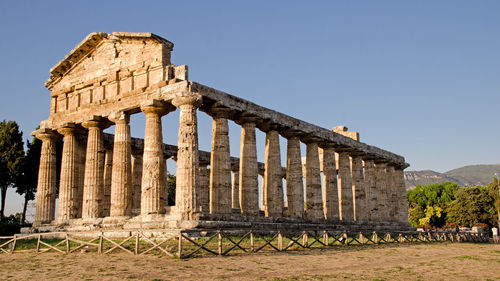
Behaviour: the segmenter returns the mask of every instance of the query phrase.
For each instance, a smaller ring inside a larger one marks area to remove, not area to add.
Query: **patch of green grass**
[[[454,259],[463,260],[480,260],[480,258],[476,256],[470,256],[464,255],[466,256],[462,256],[454,257]]]

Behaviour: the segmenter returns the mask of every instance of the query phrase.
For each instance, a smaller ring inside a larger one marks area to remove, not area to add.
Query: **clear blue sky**
[[[17,120],[26,137],[49,113],[49,92],[42,86],[49,74],[49,70],[90,32],[103,31],[153,32],[175,43],[172,63],[190,65],[190,79],[327,128],[342,124],[360,133],[362,141],[405,156],[412,170],[430,169],[442,172],[465,165],[500,163],[500,1],[246,1],[112,1],[1,1],[0,6],[0,98],[0,119]],[[210,147],[210,122],[201,117],[200,144],[204,150]],[[167,116],[166,142],[175,143],[176,117]],[[134,136],[143,137],[141,116],[134,117],[132,131]],[[232,155],[238,155],[238,140],[232,140]],[[234,125],[230,134],[239,137]]]

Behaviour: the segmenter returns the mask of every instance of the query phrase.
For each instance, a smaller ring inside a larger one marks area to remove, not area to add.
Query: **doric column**
[[[233,171],[232,174],[232,208],[235,209],[240,209],[239,200],[239,171]]]
[[[256,144],[256,134],[255,129],[257,120],[253,118],[245,118],[242,122],[241,142],[240,149],[240,164],[239,181],[240,185],[239,196],[240,206],[242,215],[248,215],[253,216],[258,215],[259,211],[258,194],[258,168]]]
[[[313,141],[306,143],[306,185],[305,189],[306,195],[306,205],[305,209],[306,213],[306,217],[312,219],[320,219],[324,218],[322,207],[321,179],[319,158],[318,143]]]
[[[103,216],[106,217],[110,216],[111,198],[112,173],[113,167],[113,146],[110,144],[105,145],[104,168],[104,175],[103,204],[102,202],[103,208]]]
[[[367,211],[367,219],[370,221],[377,221],[379,216],[378,213],[378,206],[377,191],[375,170],[374,165],[374,161],[370,159],[364,159],[364,181],[366,201]]]
[[[199,196],[200,202],[201,212],[208,213],[210,212],[210,188],[209,175],[209,171],[207,167],[208,163],[200,163],[199,170],[199,182],[200,180],[199,187]]]
[[[357,221],[367,221],[366,206],[365,189],[364,185],[363,164],[362,158],[358,156],[351,156],[351,166],[352,184],[352,189],[354,193],[353,199],[354,219]]]
[[[378,216],[377,221],[387,221],[388,214],[387,209],[387,200],[386,177],[386,173],[385,169],[387,164],[380,162],[376,162],[375,165],[376,187],[377,191],[378,211]]]
[[[396,192],[398,196],[398,200],[397,205],[398,203],[397,213],[398,221],[404,223],[408,224],[408,213],[407,196],[403,169],[399,168],[396,168],[394,174],[396,186]]]
[[[325,147],[323,150],[323,208],[325,219],[334,220],[338,220],[339,218],[338,191],[337,178],[337,173],[334,148],[330,147]]]
[[[86,153],[87,141],[87,137],[80,135],[78,139],[78,145],[77,170],[77,179],[78,187],[76,196],[75,200],[77,212],[77,218],[82,218],[83,196],[84,185],[85,171]]]
[[[115,123],[115,128],[113,152],[113,166],[112,173],[111,196],[110,216],[115,217],[130,216],[132,213],[132,182],[131,159],[131,137],[129,121],[130,119],[129,115],[123,112],[117,112],[108,117],[110,120]]]
[[[53,131],[49,129],[39,129],[33,133],[37,139],[42,140],[42,144],[39,169],[36,199],[35,226],[44,223],[48,223],[54,220],[55,214],[56,181],[56,140],[58,139],[58,135]]]
[[[354,217],[353,202],[353,188],[352,184],[350,164],[350,160],[349,156],[347,152],[338,152],[338,159],[339,167],[338,174],[339,196],[339,205],[340,219],[344,221],[353,221]]]
[[[287,143],[287,163],[286,182],[287,194],[288,216],[298,218],[302,218],[304,215],[304,198],[303,183],[302,164],[301,155],[300,140],[298,136],[288,136]]]
[[[76,218],[78,214],[78,206],[76,201],[78,194],[78,188],[79,188],[77,175],[78,155],[78,146],[76,133],[77,131],[75,124],[70,123],[59,129],[57,131],[64,136],[64,140],[62,157],[59,192],[58,210],[57,221],[64,222],[70,219]]]
[[[229,109],[223,108],[215,108],[210,111],[213,116],[212,139],[212,146],[210,170],[210,214],[226,214],[231,213],[231,168],[230,155],[229,132],[228,121]]]
[[[107,125],[102,118],[94,117],[93,119],[82,123],[83,126],[88,129],[87,147],[86,154],[85,172],[83,198],[82,215],[82,219],[95,219],[103,216],[103,209],[104,173],[104,158],[103,135],[103,130]]]
[[[163,142],[161,117],[176,108],[156,100],[149,100],[141,105],[141,109],[146,117],[146,124],[144,142],[143,165],[143,173],[141,185],[141,215],[158,214],[164,213],[165,193],[165,164],[163,152]]]
[[[180,109],[178,142],[176,192],[176,206],[183,219],[197,219],[200,209],[199,194],[199,162],[198,141],[197,118],[197,109],[201,104],[201,99],[197,96],[192,95],[175,98],[171,103]]]
[[[397,215],[397,196],[395,188],[394,167],[393,165],[387,165],[386,170],[386,178],[387,198],[388,220],[389,221],[396,221],[398,220]]]
[[[142,179],[143,159],[143,155],[138,153],[133,153],[132,156],[132,187],[133,185],[132,192],[132,207],[133,213],[138,214],[140,213],[141,199],[141,185]]]
[[[263,193],[265,194],[265,216],[270,217],[281,217],[283,214],[284,201],[283,200],[283,192],[280,149],[279,138],[279,133],[275,130],[271,130],[266,133],[265,158],[265,165]]]

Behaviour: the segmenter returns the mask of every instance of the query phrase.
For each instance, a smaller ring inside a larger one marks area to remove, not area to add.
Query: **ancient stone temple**
[[[341,127],[328,130],[198,83],[188,80],[188,66],[171,64],[172,43],[153,33],[91,33],[50,70],[50,77],[45,84],[50,91],[50,115],[33,134],[43,141],[36,199],[35,231],[118,230],[135,229],[252,228],[299,228],[314,227],[405,230],[409,228],[403,171],[408,165],[403,157],[359,141],[359,135]],[[212,136],[212,149],[208,152],[198,150],[197,114],[207,114],[213,119]],[[163,144],[162,117],[176,110],[180,112],[178,133],[178,145]],[[169,157],[177,161],[175,207],[166,203],[166,161]],[[228,126],[230,120],[241,126],[241,141],[238,158],[230,156]],[[132,138],[129,121],[132,114],[145,115],[144,138]],[[62,165],[58,174],[56,170],[56,142],[63,139]],[[266,133],[265,147],[256,147],[256,129]],[[258,163],[257,150],[265,151],[265,163]],[[114,124],[114,134],[106,134],[102,131]],[[280,136],[287,139],[287,147],[280,147]],[[281,160],[281,149],[286,149],[286,162]],[[60,175],[58,194],[57,188],[56,174]],[[260,188],[258,176],[264,177]],[[301,151],[301,143],[305,144],[306,151]]]

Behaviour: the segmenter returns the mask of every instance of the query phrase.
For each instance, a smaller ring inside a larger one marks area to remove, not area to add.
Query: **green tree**
[[[22,137],[22,132],[20,132],[18,124],[14,121],[9,121],[3,120],[0,124],[0,156],[3,160],[4,170],[1,174],[2,178],[0,181],[0,194],[1,198],[0,205],[0,220],[3,220],[4,216],[6,195],[8,187],[14,186],[19,177],[24,156],[24,145]]]
[[[447,221],[451,223],[471,227],[478,224],[486,224],[490,227],[496,224],[497,213],[495,206],[495,201],[487,187],[479,186],[471,186],[458,191],[456,200],[450,203],[447,209]]]
[[[500,216],[500,202],[499,183],[498,178],[494,177],[493,180],[487,187],[491,197],[494,199],[495,203],[496,212],[496,216],[495,218],[498,224],[498,227],[500,227],[500,220],[499,222]]]
[[[421,218],[419,221],[419,225],[426,226],[428,225],[436,227],[441,227],[445,225],[445,222],[443,214],[443,210],[441,207],[437,206],[428,206],[425,211],[425,217]]]
[[[176,176],[172,175],[173,174],[168,174],[167,177],[168,199],[167,197],[167,200],[168,206],[173,206],[175,205],[175,201],[176,183]]]
[[[26,220],[26,214],[28,202],[35,199],[35,195],[37,186],[38,172],[41,150],[41,142],[38,138],[33,138],[33,142],[27,141],[27,149],[26,153],[21,170],[21,176],[17,184],[17,188],[16,192],[21,195],[24,195],[24,201],[22,214],[21,219],[21,223],[24,224]]]

